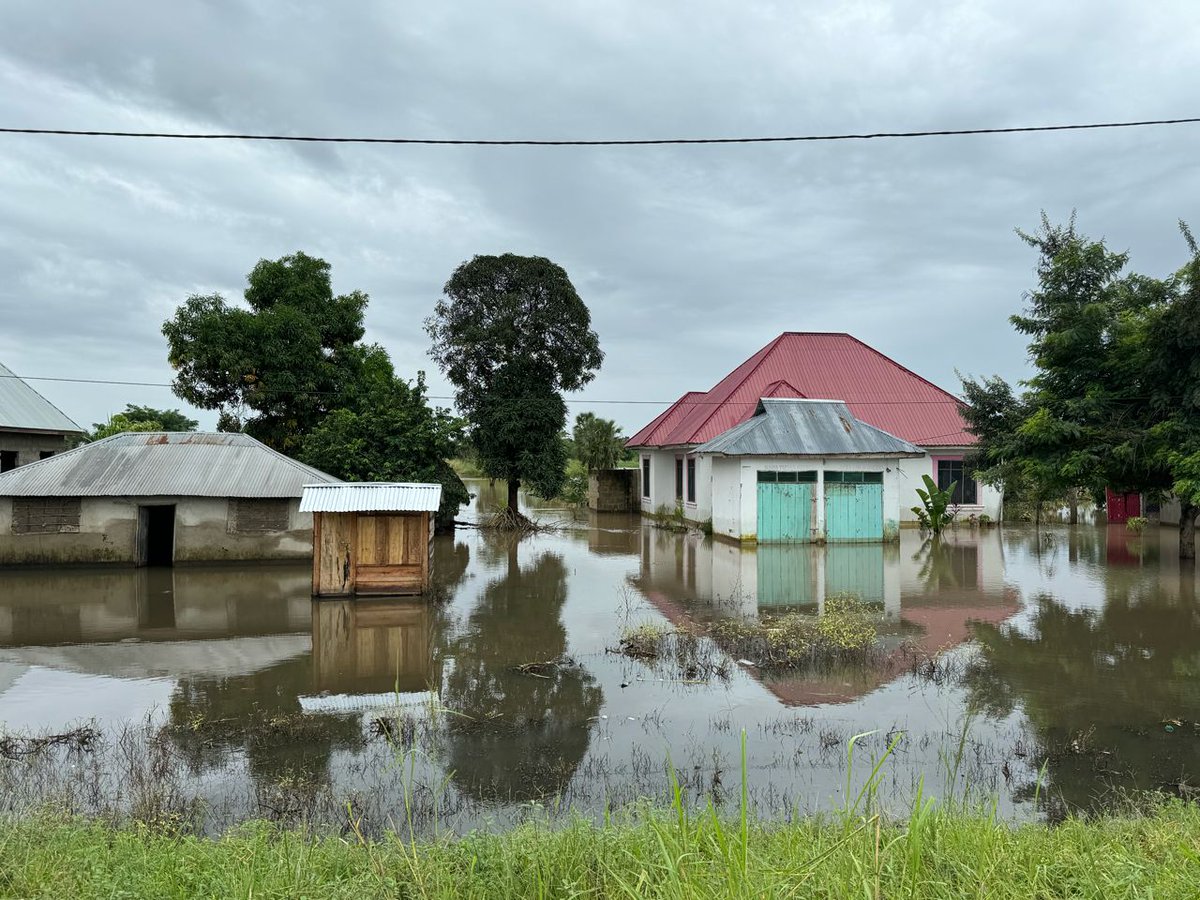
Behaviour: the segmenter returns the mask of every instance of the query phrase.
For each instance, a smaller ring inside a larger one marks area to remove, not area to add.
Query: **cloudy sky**
[[[1024,343],[1006,323],[1032,281],[1033,256],[1012,231],[1077,211],[1081,229],[1131,253],[1137,269],[1161,275],[1184,261],[1176,219],[1200,220],[1199,125],[1119,131],[816,144],[625,148],[509,148],[276,145],[0,135],[0,360],[21,375],[168,382],[161,324],[190,293],[218,291],[237,299],[253,263],[301,249],[331,262],[336,290],[369,292],[368,337],[386,345],[402,375],[428,369],[432,394],[450,393],[429,358],[422,324],[454,266],[478,252],[546,255],[565,267],[590,309],[608,359],[573,408],[616,417],[630,433],[655,414],[654,407],[586,401],[670,401],[686,389],[705,389],[784,329],[848,331],[945,387],[957,389],[956,373],[1025,375]],[[0,126],[474,138],[652,138],[942,129],[1196,116],[1200,66],[1194,1],[1047,3],[1029,0],[742,2],[354,2],[7,0],[0,6]],[[179,406],[166,388],[33,383],[83,426],[133,403]]]

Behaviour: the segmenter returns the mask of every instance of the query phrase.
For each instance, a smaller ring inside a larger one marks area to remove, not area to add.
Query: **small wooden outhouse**
[[[319,597],[362,595],[408,595],[424,593],[429,587],[434,519],[441,500],[440,484],[405,483],[342,483],[306,485],[301,502],[300,511],[313,513],[313,594]]]

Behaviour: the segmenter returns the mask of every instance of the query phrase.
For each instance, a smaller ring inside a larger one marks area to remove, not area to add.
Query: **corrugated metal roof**
[[[300,498],[305,485],[317,482],[340,483],[336,478],[292,459],[241,433],[203,433],[129,432],[115,435],[38,462],[31,463],[0,475],[0,496],[51,497],[139,497],[162,496],[261,498]]]
[[[305,485],[300,507],[300,512],[437,512],[441,502],[442,486],[438,484],[420,483],[341,483]]]
[[[972,446],[977,439],[966,431],[959,399],[848,334],[786,332],[768,344],[703,395],[687,395],[670,408],[675,411],[687,398],[686,411],[668,423],[663,416],[655,429],[645,428],[628,442],[628,446],[684,446],[704,443],[752,416],[760,397],[785,395],[843,399],[857,418],[922,447]]]
[[[919,456],[924,454],[920,448],[857,419],[842,401],[767,398],[760,401],[753,417],[698,447],[696,452],[741,456],[801,455],[806,456],[856,456],[860,455]]]
[[[9,369],[0,364],[0,429],[7,429],[76,434],[83,433],[84,430]]]

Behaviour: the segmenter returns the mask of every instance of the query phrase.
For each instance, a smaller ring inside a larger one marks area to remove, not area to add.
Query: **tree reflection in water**
[[[590,720],[598,714],[603,701],[602,691],[588,672],[565,657],[568,637],[560,616],[567,597],[567,570],[560,555],[545,552],[524,568],[517,563],[518,538],[493,534],[485,538],[489,557],[508,559],[507,574],[488,583],[451,651],[455,662],[445,682],[444,703],[455,712],[448,716],[449,768],[459,789],[473,798],[524,801],[554,795],[565,788],[586,753],[590,739]],[[517,669],[521,665],[552,661],[556,663],[525,674]]]
[[[1103,790],[1112,785],[1137,789],[1174,788],[1200,778],[1200,719],[1200,617],[1194,576],[1186,574],[1176,584],[1112,585],[1102,610],[1070,610],[1048,595],[1039,596],[1031,624],[1022,629],[978,623],[975,630],[981,653],[964,675],[973,706],[994,716],[1006,716],[1019,706],[1046,754],[1050,787],[1069,808],[1091,808]]]

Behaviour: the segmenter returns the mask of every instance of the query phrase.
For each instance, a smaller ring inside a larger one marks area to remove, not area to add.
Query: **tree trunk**
[[[1078,524],[1079,491],[1078,488],[1070,488],[1067,493],[1067,498],[1069,506],[1069,524],[1074,525]]]
[[[514,516],[518,513],[518,495],[520,484],[520,480],[510,480],[507,482],[508,492],[508,508]]]
[[[1181,514],[1179,528],[1179,555],[1181,559],[1196,559],[1195,537],[1197,512],[1200,512],[1200,507],[1192,504],[1181,502]]]

